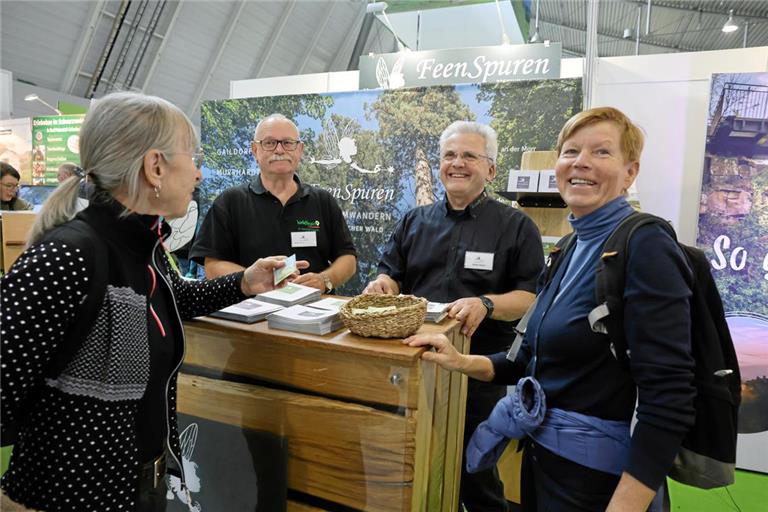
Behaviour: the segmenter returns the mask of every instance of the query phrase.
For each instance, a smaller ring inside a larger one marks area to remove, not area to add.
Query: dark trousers
[[[160,465],[150,462],[141,466],[139,470],[139,474],[136,498],[136,512],[165,512],[167,504],[167,493],[165,460],[163,456],[163,463]]]
[[[619,476],[592,469],[570,461],[527,439],[524,450],[522,468],[521,497],[522,507],[525,512],[586,512],[601,511],[606,509],[620,478]]]
[[[506,512],[508,508],[502,484],[496,468],[472,474],[466,472],[465,464],[462,464],[460,491],[460,500],[469,512]],[[464,451],[477,426],[488,417],[498,401],[506,395],[507,390],[506,386],[485,383],[469,378],[468,383],[467,401],[464,434]]]
[[[152,487],[140,489],[139,490],[136,502],[136,512],[165,512],[168,501],[166,495],[168,488],[163,480],[156,488],[152,488]]]

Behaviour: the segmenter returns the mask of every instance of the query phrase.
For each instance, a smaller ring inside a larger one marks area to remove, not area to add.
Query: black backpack
[[[681,449],[674,461],[669,477],[681,483],[705,489],[726,486],[734,482],[738,417],[738,411],[741,398],[741,377],[733,343],[725,318],[722,302],[712,275],[707,257],[700,249],[678,243],[693,273],[692,294],[690,308],[692,330],[691,334],[692,354],[695,361],[695,422],[683,440]],[[611,351],[628,370],[630,355],[624,334],[623,317],[623,297],[629,240],[638,227],[651,223],[661,224],[676,241],[676,235],[670,223],[652,214],[633,212],[617,227],[604,244],[596,273],[595,293],[597,306],[588,316],[593,331],[607,334],[611,343]],[[545,275],[546,282],[552,279],[562,258],[572,246],[576,237],[571,233],[560,240],[550,255],[548,268]]]

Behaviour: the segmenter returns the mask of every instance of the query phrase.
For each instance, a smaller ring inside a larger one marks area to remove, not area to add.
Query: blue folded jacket
[[[488,418],[477,427],[468,444],[466,452],[466,468],[469,473],[474,473],[493,467],[501,456],[510,439],[521,439],[539,427],[544,419],[546,411],[546,402],[544,393],[538,381],[532,377],[524,377],[518,381],[515,392],[505,397],[498,402]]]

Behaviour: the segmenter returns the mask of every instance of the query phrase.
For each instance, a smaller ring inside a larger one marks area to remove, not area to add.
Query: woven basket
[[[403,296],[383,295],[358,295],[342,306],[340,310],[340,316],[344,324],[352,333],[366,337],[393,338],[405,338],[416,332],[423,323],[426,315],[427,301],[425,299],[407,295]],[[353,313],[352,309],[364,309],[371,306],[378,307],[396,306],[395,310],[383,312],[361,313]]]

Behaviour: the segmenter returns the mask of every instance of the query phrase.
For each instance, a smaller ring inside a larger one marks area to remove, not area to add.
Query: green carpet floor
[[[728,487],[707,491],[683,485],[670,480],[669,483],[672,512],[768,512],[768,475],[764,474],[745,471],[737,471],[734,484]]]

